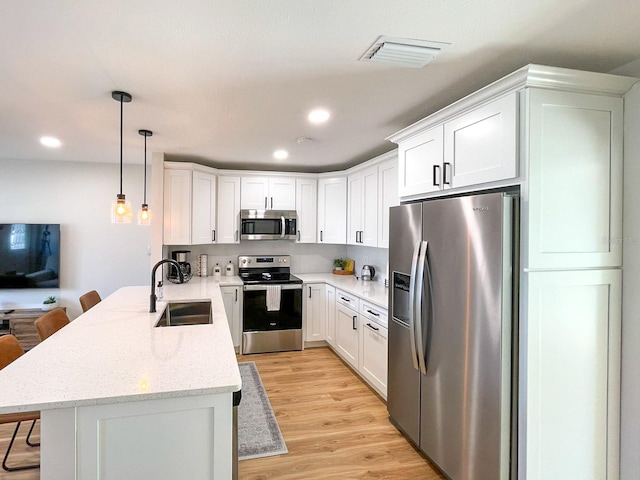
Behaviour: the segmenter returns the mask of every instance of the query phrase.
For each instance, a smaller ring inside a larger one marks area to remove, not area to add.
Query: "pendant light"
[[[147,173],[147,138],[153,135],[152,131],[143,129],[142,129],[137,132],[144,137],[144,173],[143,202],[140,210],[138,214],[138,225],[150,225],[151,215],[146,199]]]
[[[112,91],[112,98],[120,103],[120,192],[117,196],[116,201],[112,202],[111,215],[111,219],[112,223],[131,223],[132,217],[131,205],[130,202],[126,201],[125,196],[122,191],[123,175],[123,103],[127,103],[131,102],[132,98],[130,94],[120,91]]]

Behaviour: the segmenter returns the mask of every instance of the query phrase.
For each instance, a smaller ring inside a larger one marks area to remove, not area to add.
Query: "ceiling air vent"
[[[434,59],[443,48],[449,45],[448,43],[426,41],[384,36],[379,37],[360,59],[362,61],[370,61],[382,63],[387,63],[402,66],[418,68],[422,67]]]

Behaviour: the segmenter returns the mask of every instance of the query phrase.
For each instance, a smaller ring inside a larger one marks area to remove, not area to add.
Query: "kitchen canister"
[[[221,276],[221,268],[219,264],[217,262],[216,264],[213,268],[213,275],[216,276]]]
[[[206,277],[208,274],[208,256],[205,254],[201,254],[198,258],[198,275],[202,277]]]
[[[235,267],[231,260],[226,266],[225,272],[226,276],[231,276],[235,275]]]

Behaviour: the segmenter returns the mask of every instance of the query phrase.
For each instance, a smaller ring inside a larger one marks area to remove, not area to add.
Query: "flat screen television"
[[[24,224],[16,223],[14,224],[0,224],[0,289],[47,288],[59,288],[60,244],[60,224]]]

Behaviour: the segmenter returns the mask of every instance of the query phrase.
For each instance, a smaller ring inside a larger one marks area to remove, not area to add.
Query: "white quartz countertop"
[[[240,277],[194,277],[190,282],[180,285],[165,283],[164,300],[157,303],[157,313],[149,313],[150,286],[123,287],[5,368],[0,371],[0,413],[94,405],[238,391],[241,387],[241,379],[220,290],[221,285],[242,285]],[[166,300],[181,300],[212,299],[213,324],[153,328],[162,311]]]
[[[382,283],[374,281],[363,281],[358,279],[353,275],[337,275],[330,273],[323,273],[301,274],[296,273],[295,276],[303,280],[304,283],[326,283],[340,289],[357,296],[386,309],[388,308],[388,288]]]

